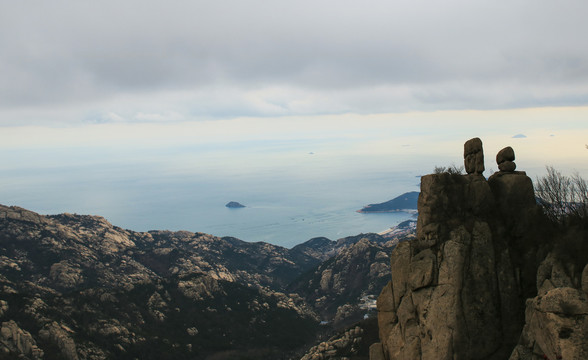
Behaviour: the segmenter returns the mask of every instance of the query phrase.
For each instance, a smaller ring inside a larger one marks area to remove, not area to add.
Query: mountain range
[[[299,357],[317,341],[333,336],[333,331],[361,320],[370,312],[365,299],[376,296],[389,277],[388,254],[399,241],[410,237],[405,231],[393,238],[372,234],[363,234],[334,241],[324,238],[315,238],[290,249],[262,242],[250,243],[235,238],[183,231],[161,231],[135,232],[114,226],[100,216],[65,214],[45,216],[20,208],[0,206],[0,353],[6,358],[43,359],[236,359],[286,359]],[[342,333],[359,339],[361,330]]]

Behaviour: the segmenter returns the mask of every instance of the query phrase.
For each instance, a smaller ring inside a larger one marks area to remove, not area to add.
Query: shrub
[[[464,166],[458,166],[453,163],[451,165],[447,167],[441,166],[435,166],[434,171],[435,174],[447,173],[456,175],[460,175],[462,174],[464,170]]]
[[[576,173],[570,177],[563,175],[552,167],[547,165],[547,175],[537,179],[536,187],[535,191],[539,204],[543,209],[548,218],[557,223],[563,224],[570,220],[579,220],[588,221],[588,183]]]

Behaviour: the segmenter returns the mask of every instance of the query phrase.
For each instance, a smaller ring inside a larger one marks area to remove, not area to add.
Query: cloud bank
[[[511,2],[450,0],[384,1],[240,1],[186,2],[134,1],[68,2],[3,2],[0,6],[0,46],[4,55],[0,58],[0,123],[56,121],[81,121],[98,122],[182,120],[244,116],[267,116],[402,112],[453,109],[494,109],[528,107],[584,105],[588,103],[588,47],[584,46],[584,34],[588,33],[588,2],[569,0],[559,2],[520,0]]]

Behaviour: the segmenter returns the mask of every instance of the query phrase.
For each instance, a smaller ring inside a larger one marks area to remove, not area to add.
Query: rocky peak
[[[544,227],[535,200],[531,179],[523,172],[515,172],[514,151],[511,147],[501,150],[497,156],[500,172],[495,174],[487,181],[483,176],[483,153],[481,140],[477,138],[465,143],[464,154],[467,175],[443,173],[424,176],[421,180],[421,191],[418,204],[417,238],[409,242],[400,243],[390,255],[391,280],[384,288],[378,299],[378,317],[381,343],[374,344],[370,352],[371,359],[508,359],[515,347],[524,325],[525,297],[534,296],[537,268],[542,256],[540,236],[536,236]],[[585,302],[586,294],[577,289],[563,291],[573,304]],[[526,330],[528,340],[521,347],[520,353],[537,344],[533,330]],[[570,333],[586,335],[586,327],[582,332],[577,325]],[[578,305],[573,313],[581,312],[586,307]],[[536,359],[529,357],[513,357],[513,359]],[[532,328],[538,329],[538,321]]]
[[[0,205],[0,219],[9,219],[23,221],[33,223],[45,223],[48,221],[43,216],[28,210],[18,207],[14,206],[10,207],[2,205]]]

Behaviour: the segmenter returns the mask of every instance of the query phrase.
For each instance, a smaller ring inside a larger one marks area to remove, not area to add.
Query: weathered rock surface
[[[540,265],[537,275],[537,296],[527,300],[525,315],[525,325],[518,344],[511,355],[510,360],[561,359],[588,359],[588,295],[580,283],[586,282],[586,271],[583,271],[579,284],[574,284],[574,280],[567,274],[574,273],[572,269],[555,256],[553,252]]]
[[[485,171],[483,148],[481,139],[477,138],[474,138],[467,141],[464,145],[464,163],[465,169],[467,174],[481,174]]]
[[[340,334],[334,336],[311,348],[300,360],[308,360],[329,359],[333,360],[340,359],[349,359],[348,356],[357,354],[360,341],[364,330],[358,326],[348,329]]]
[[[385,243],[378,243],[374,240],[385,241],[379,237],[371,236],[371,240],[367,235],[355,243],[347,245],[335,256],[315,268],[291,284],[287,290],[302,294],[308,303],[317,311],[323,321],[333,323],[338,326],[361,320],[368,311],[361,306],[360,298],[372,295],[377,296],[381,288],[388,280],[390,274],[389,259],[388,255],[398,242],[404,238],[387,239]]]
[[[515,156],[514,149],[509,146],[502,149],[498,152],[496,156],[496,160],[497,164],[501,164],[505,161],[511,161],[511,162],[515,160]]]
[[[531,180],[522,172],[505,172],[488,180],[481,176],[476,161],[482,143],[474,139],[466,143],[464,154],[468,176],[442,173],[422,177],[416,240],[399,244],[390,255],[391,280],[383,289],[377,301],[380,341],[370,349],[371,359],[508,359],[539,359],[524,354],[545,355],[552,360],[561,355],[565,359],[585,359],[588,328],[584,320],[588,306],[585,292],[582,288],[586,263],[570,268],[549,257],[539,266],[546,254],[544,237],[548,235],[536,204]],[[514,159],[514,151],[506,147],[497,157],[504,164]],[[535,282],[540,295],[527,301],[525,313],[525,299],[536,295]],[[521,342],[517,344],[522,331]]]
[[[20,328],[16,322],[11,320],[12,321],[2,322],[0,330],[0,358],[11,358],[32,359],[42,359],[44,354],[42,350],[37,345],[30,333]]]
[[[503,359],[511,351],[523,321],[518,321],[519,326],[512,326],[513,322],[517,323],[518,285],[515,280],[509,252],[504,239],[497,239],[492,229],[496,203],[491,188],[483,177],[476,175],[466,175],[435,174],[422,177],[416,240],[400,244],[391,255],[392,282],[384,288],[378,300],[381,339],[386,359],[430,359],[462,357],[469,359]]]
[[[56,345],[60,350],[63,357],[68,360],[78,360],[78,357],[75,343],[71,337],[71,334],[73,334],[73,330],[64,325],[60,325],[56,322],[52,322],[45,325],[43,329],[39,331],[40,338],[50,342]]]

